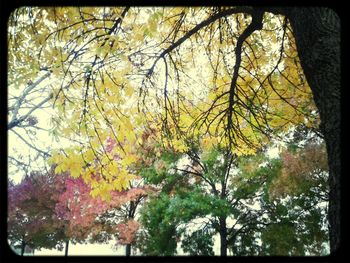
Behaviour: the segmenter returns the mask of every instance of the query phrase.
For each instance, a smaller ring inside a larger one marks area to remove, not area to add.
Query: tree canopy
[[[173,255],[181,238],[185,253],[213,255],[213,234],[220,234],[221,255],[225,255],[228,249],[237,255],[258,254],[294,254],[317,253],[327,239],[324,224],[324,208],[316,207],[304,216],[302,211],[328,199],[327,176],[328,167],[318,109],[302,67],[292,26],[287,15],[259,8],[240,6],[236,7],[20,7],[12,13],[8,22],[8,88],[22,94],[12,98],[14,102],[10,104],[8,130],[22,137],[16,130],[20,128],[36,127],[37,121],[31,114],[44,105],[50,105],[50,135],[59,141],[65,139],[70,145],[60,145],[44,151],[28,144],[43,154],[45,167],[52,167],[47,173],[61,179],[66,190],[59,197],[54,213],[68,228],[66,236],[79,236],[76,231],[99,234],[112,217],[119,218],[118,225],[108,232],[118,236],[120,244],[128,245],[135,244],[140,251],[149,254]],[[280,151],[278,160],[265,157],[273,142],[286,143],[290,147]],[[208,217],[202,228],[187,234],[185,228],[200,217]],[[39,91],[38,100],[31,103],[28,96]],[[304,136],[312,138],[295,139],[293,144],[288,136]],[[297,240],[304,240],[299,246],[291,247]],[[289,239],[283,239],[283,232],[288,232]],[[297,215],[301,216],[298,227]]]

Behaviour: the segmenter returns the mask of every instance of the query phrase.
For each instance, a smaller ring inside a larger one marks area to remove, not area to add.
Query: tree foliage
[[[213,255],[213,236],[218,233],[221,237],[220,246],[236,255],[319,255],[327,253],[328,229],[326,204],[328,195],[327,172],[325,165],[326,153],[320,150],[325,147],[322,143],[313,141],[305,142],[303,146],[300,142],[290,142],[289,147],[282,150],[280,158],[266,158],[266,152],[238,158],[228,166],[223,157],[225,152],[217,148],[200,154],[198,166],[189,161],[184,165],[180,158],[172,159],[173,165],[164,165],[163,170],[145,167],[146,175],[162,192],[152,197],[141,210],[142,229],[137,244],[142,253],[149,255],[176,255],[177,244],[181,244],[185,253],[196,255]],[[289,159],[285,157],[287,153],[309,168],[293,165],[291,170]],[[294,177],[306,177],[299,182],[293,184]],[[204,167],[204,173],[197,167]],[[289,233],[288,238],[282,233]],[[156,160],[153,165],[158,165]]]
[[[22,7],[13,12],[9,20],[9,63],[8,80],[10,87],[20,87],[23,92],[9,109],[10,120],[8,129],[34,123],[30,114],[45,103],[51,104],[54,110],[51,120],[53,135],[70,140],[71,144],[53,150],[47,163],[55,169],[49,173],[57,174],[55,215],[65,226],[65,235],[76,240],[109,240],[110,235],[117,235],[119,245],[136,245],[143,253],[151,255],[174,255],[181,239],[184,251],[192,254],[213,255],[213,235],[219,234],[222,256],[229,250],[236,255],[267,255],[319,253],[326,238],[324,209],[318,204],[327,200],[328,190],[326,185],[328,168],[325,148],[319,141],[307,142],[303,145],[298,141],[281,152],[281,158],[266,158],[269,142],[278,140],[290,143],[286,137],[291,130],[298,129],[318,133],[319,119],[310,88],[304,75],[288,15],[267,12],[260,8],[240,7],[54,7]],[[19,110],[41,81],[53,80],[42,101],[34,105],[27,113],[19,114]],[[185,230],[201,218],[200,228],[189,233]],[[142,203],[140,221],[135,216]]]
[[[158,128],[163,134],[161,142],[169,144],[176,150],[183,152],[189,149],[191,142],[184,135],[191,134],[193,138],[201,140],[204,145],[219,144],[230,148],[237,155],[253,153],[264,145],[271,136],[271,131],[287,130],[290,125],[305,121],[311,127],[315,121],[314,107],[310,90],[303,76],[289,24],[285,18],[267,13],[260,17],[261,21],[254,21],[244,13],[254,15],[255,10],[247,7],[223,8],[83,8],[43,8],[21,9],[22,13],[41,18],[39,23],[28,20],[24,32],[38,36],[35,40],[40,48],[38,55],[38,67],[47,69],[62,82],[53,88],[53,102],[58,111],[55,120],[58,132],[69,138],[79,140],[79,144],[64,151],[53,153],[53,159],[63,171],[70,170],[73,176],[84,175],[87,182],[89,170],[86,166],[94,157],[99,160],[95,167],[101,180],[95,193],[125,189],[132,178],[132,165],[135,161],[134,145],[139,143],[144,129],[150,124]],[[113,152],[121,158],[115,161],[104,147],[107,138],[113,138],[118,145]],[[205,64],[207,69],[189,74],[189,67],[199,69]],[[262,22],[263,28],[254,28],[255,24]],[[18,16],[26,22],[25,15]],[[63,156],[69,157],[65,164]],[[16,41],[20,47],[22,42]]]
[[[54,248],[63,249],[63,242],[65,238],[64,224],[59,219],[55,212],[55,206],[58,201],[60,186],[54,183],[54,179],[53,174],[45,175],[38,173],[32,173],[21,181],[21,183],[16,185],[11,182],[9,183],[8,194],[8,239],[13,247],[20,248],[23,244],[29,246],[34,249],[47,248]]]
[[[74,179],[68,173],[57,175],[52,171],[48,174],[36,172],[25,178],[17,185],[10,183],[9,187],[8,218],[8,238],[13,247],[19,248],[24,244],[34,249],[49,248],[57,248],[62,250],[65,242],[77,243],[94,242],[106,242],[116,237],[117,245],[124,245],[133,243],[139,225],[134,219],[137,206],[152,189],[148,187],[138,186],[119,192],[114,190],[111,200],[107,202],[99,197],[94,198],[90,194],[91,187],[83,182],[82,178]]]

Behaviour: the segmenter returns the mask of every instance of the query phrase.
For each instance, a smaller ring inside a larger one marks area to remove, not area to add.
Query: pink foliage
[[[149,187],[136,187],[122,191],[114,191],[111,193],[112,197],[110,201],[105,201],[98,197],[93,198],[90,193],[91,189],[89,185],[84,182],[83,178],[73,178],[67,173],[57,175],[53,173],[54,168],[47,174],[33,173],[29,176],[24,178],[20,184],[16,185],[10,182],[8,185],[8,207],[9,227],[19,232],[27,233],[28,236],[44,231],[58,231],[63,229],[66,236],[77,241],[86,239],[90,234],[97,235],[103,231],[110,233],[120,232],[122,242],[129,242],[133,237],[138,227],[138,223],[135,221],[124,223],[113,222],[114,226],[106,224],[102,221],[96,219],[102,216],[109,211],[115,211],[125,205],[142,197],[147,196],[148,192],[153,190]],[[129,219],[128,218],[118,218],[119,222]],[[29,221],[24,218],[29,217]]]
[[[98,196],[93,198],[90,194],[91,189],[89,185],[85,183],[82,178],[72,178],[68,176],[65,180],[65,191],[61,193],[58,199],[58,203],[56,205],[56,212],[59,217],[60,218],[67,221],[68,225],[68,232],[78,235],[82,232],[90,231],[91,232],[96,232],[101,230],[101,225],[96,220],[96,218],[111,210],[119,209],[122,206],[127,204],[131,201],[134,201],[143,196],[146,196],[149,190],[147,187],[137,187],[122,191],[113,191],[111,194],[112,197],[110,201],[105,201]]]
[[[136,221],[132,219],[131,219],[124,223],[120,223],[117,225],[118,239],[118,243],[122,245],[124,245],[131,244],[135,238],[137,230],[139,229],[140,224]]]
[[[99,197],[93,199],[90,194],[91,188],[80,178],[74,179],[76,178],[67,177],[65,181],[65,190],[60,196],[56,205],[56,212],[60,218],[64,219],[69,221],[69,227],[72,229],[77,226],[82,227],[87,227],[93,223],[96,217],[100,214],[104,212],[108,209],[108,204]]]
[[[285,196],[287,194],[297,194],[305,188],[302,187],[309,187],[313,185],[318,186],[322,180],[321,178],[323,173],[328,171],[326,148],[324,144],[308,144],[303,148],[301,148],[294,152],[291,152],[286,150],[281,153],[281,157],[283,164],[280,174],[275,178],[270,189],[270,195],[273,197]]]
[[[147,194],[147,190],[144,188],[139,187],[135,187],[127,190],[119,191],[113,191],[111,194],[112,197],[110,202],[109,203],[111,207],[121,207],[121,206],[126,204],[131,201],[135,201],[137,199],[142,196],[146,196]]]
[[[116,145],[116,141],[113,139],[109,137],[110,138],[107,138],[106,150],[108,153],[112,152],[112,151]]]
[[[62,222],[57,217],[55,213],[55,207],[59,194],[55,190],[55,175],[51,172],[44,174],[37,172],[33,172],[27,176],[18,184],[9,183],[8,188],[8,230],[10,234],[16,233],[22,237],[27,242],[45,233],[53,233],[57,239],[61,238],[60,230],[62,229]],[[50,244],[45,242],[39,245],[43,247],[56,245],[54,243]],[[47,242],[54,242],[51,237]],[[62,184],[57,187],[62,188]]]

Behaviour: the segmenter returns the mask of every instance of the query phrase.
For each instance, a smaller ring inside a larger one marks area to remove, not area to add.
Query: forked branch
[[[236,84],[237,84],[238,74],[241,63],[241,59],[242,47],[245,40],[256,30],[261,30],[264,23],[262,23],[264,11],[257,9],[252,14],[252,21],[251,23],[238,38],[235,50],[235,63],[233,71],[233,75],[230,87],[229,98],[228,119],[227,129],[230,145],[235,140],[232,138],[231,133],[232,127],[233,129],[232,118],[233,109],[235,102],[235,97],[234,99]]]

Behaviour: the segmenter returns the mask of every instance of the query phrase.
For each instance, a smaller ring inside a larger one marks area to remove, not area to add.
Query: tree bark
[[[125,252],[126,250],[126,255],[127,257],[131,256],[131,244],[127,244],[126,247]]]
[[[227,256],[227,230],[226,221],[226,217],[221,217],[219,218],[220,232],[219,230],[220,236],[220,255],[223,256]]]
[[[128,214],[128,219],[134,219],[135,214],[137,206],[137,202],[133,201],[130,201],[129,209]],[[131,244],[127,244],[125,249],[126,255],[127,257],[131,256]]]
[[[65,245],[65,256],[68,256],[69,240],[66,240]]]
[[[21,256],[23,256],[25,251],[26,244],[24,240],[22,240],[21,247]]]
[[[327,8],[294,8],[286,10],[287,16],[290,20],[296,42],[301,64],[308,82],[313,93],[315,103],[319,111],[321,122],[321,129],[325,138],[327,148],[329,171],[329,184],[330,188],[329,199],[329,211],[328,211],[330,227],[330,249],[333,254],[340,247],[341,221],[341,190],[340,136],[341,124],[340,103],[340,20],[335,12]]]

